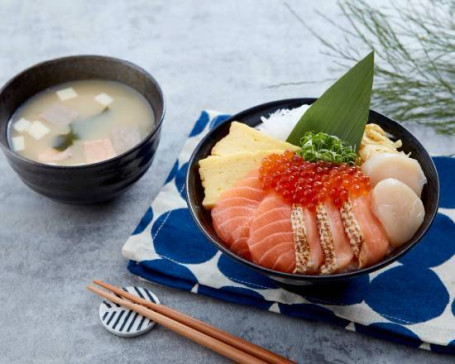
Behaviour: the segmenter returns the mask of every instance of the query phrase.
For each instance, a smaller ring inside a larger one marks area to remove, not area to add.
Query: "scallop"
[[[374,187],[376,185],[381,181],[388,178],[393,178],[402,182],[411,188],[419,198],[421,196],[422,190],[427,180],[419,163],[414,159],[408,157],[404,154],[400,153],[375,153],[366,161],[362,164],[362,171],[371,178],[369,179]]]
[[[379,182],[372,191],[371,196],[371,205],[373,212],[381,223],[392,247],[396,248],[407,242],[412,238],[423,222],[425,214],[423,203],[410,187],[398,180],[393,178],[388,178]]]

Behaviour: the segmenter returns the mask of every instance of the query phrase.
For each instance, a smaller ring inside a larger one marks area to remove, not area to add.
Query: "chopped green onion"
[[[354,165],[358,162],[358,156],[352,146],[348,143],[335,136],[329,135],[323,132],[316,133],[311,131],[304,134],[300,141],[301,149],[296,153],[306,160],[311,162],[322,161],[338,164],[344,163]]]

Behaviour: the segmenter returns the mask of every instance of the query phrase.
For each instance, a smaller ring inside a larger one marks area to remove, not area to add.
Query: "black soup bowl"
[[[227,248],[213,229],[210,211],[203,208],[204,191],[200,180],[198,162],[210,155],[212,147],[222,138],[228,134],[231,121],[238,121],[254,127],[261,123],[260,117],[269,115],[279,109],[290,109],[299,107],[304,104],[312,104],[316,98],[301,98],[276,101],[256,106],[236,114],[212,130],[208,134],[197,146],[189,161],[186,183],[187,197],[187,202],[193,218],[199,228],[203,232],[210,242],[223,252],[235,260],[287,286],[314,286],[315,288],[329,284],[349,283],[351,279],[376,271],[387,266],[405,254],[422,239],[429,228],[437,212],[439,201],[439,178],[434,164],[429,154],[418,140],[406,129],[396,122],[385,116],[373,111],[369,112],[369,122],[378,124],[395,139],[401,139],[403,143],[403,151],[418,160],[429,182],[423,187],[422,198],[425,209],[425,220],[411,240],[394,251],[377,264],[369,267],[350,272],[327,275],[308,275],[284,273],[262,267],[237,255]]]
[[[43,62],[25,70],[7,82],[0,92],[0,145],[9,163],[25,184],[40,194],[61,202],[75,204],[92,204],[112,200],[133,185],[150,167],[159,142],[162,123],[165,111],[165,104],[163,94],[157,81],[145,70],[127,61],[103,56],[84,55],[66,57]],[[67,82],[88,79],[95,79],[117,81],[133,88],[145,97],[154,111],[155,123],[153,130],[135,147],[113,158],[93,164],[76,166],[56,166],[39,163],[22,157],[10,149],[7,137],[8,123],[14,113],[23,103],[36,94],[52,86]]]

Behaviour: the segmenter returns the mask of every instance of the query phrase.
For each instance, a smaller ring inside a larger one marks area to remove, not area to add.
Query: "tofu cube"
[[[93,140],[84,142],[84,148],[86,160],[87,163],[95,163],[109,159],[116,156],[113,146],[110,139],[99,139],[97,140]]]
[[[107,106],[113,102],[115,100],[105,93],[101,93],[94,97],[95,101],[96,101],[101,104],[105,106]]]
[[[75,90],[71,87],[70,88],[66,88],[61,90],[56,91],[56,93],[60,100],[63,101],[71,99],[77,97],[78,95]]]
[[[31,126],[31,122],[24,118],[21,118],[13,124],[13,127],[16,131],[21,132],[27,131],[30,127]]]
[[[40,117],[49,122],[59,127],[67,126],[77,119],[80,114],[76,111],[68,108],[63,105],[56,103],[48,109],[38,115]]]
[[[113,146],[115,150],[118,154],[125,152],[140,143],[141,139],[142,139],[138,128],[134,126],[115,126],[112,131],[111,138]]]
[[[42,122],[38,121],[33,121],[30,126],[28,130],[28,132],[34,139],[38,140],[40,139],[50,132],[50,129],[43,124]]]
[[[18,137],[14,137],[11,139],[12,143],[12,147],[14,151],[21,151],[25,149],[25,141],[23,136],[16,136]]]

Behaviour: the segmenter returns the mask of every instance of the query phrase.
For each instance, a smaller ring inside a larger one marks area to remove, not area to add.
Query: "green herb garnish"
[[[317,133],[310,131],[303,136],[300,141],[302,149],[295,152],[306,160],[311,162],[322,161],[338,164],[345,163],[352,165],[356,164],[358,160],[357,154],[351,145],[335,136],[329,135],[323,132],[319,132]]]
[[[308,131],[322,132],[336,136],[348,143],[357,151],[360,145],[368,117],[373,80],[374,60],[374,53],[372,52],[359,62],[329,88],[319,99],[314,102],[304,114],[288,137],[287,141],[298,146],[302,138]]]
[[[54,138],[53,145],[53,149],[62,152],[72,145],[73,145],[74,141],[78,139],[78,136],[71,130],[69,133],[65,134],[58,135]]]

